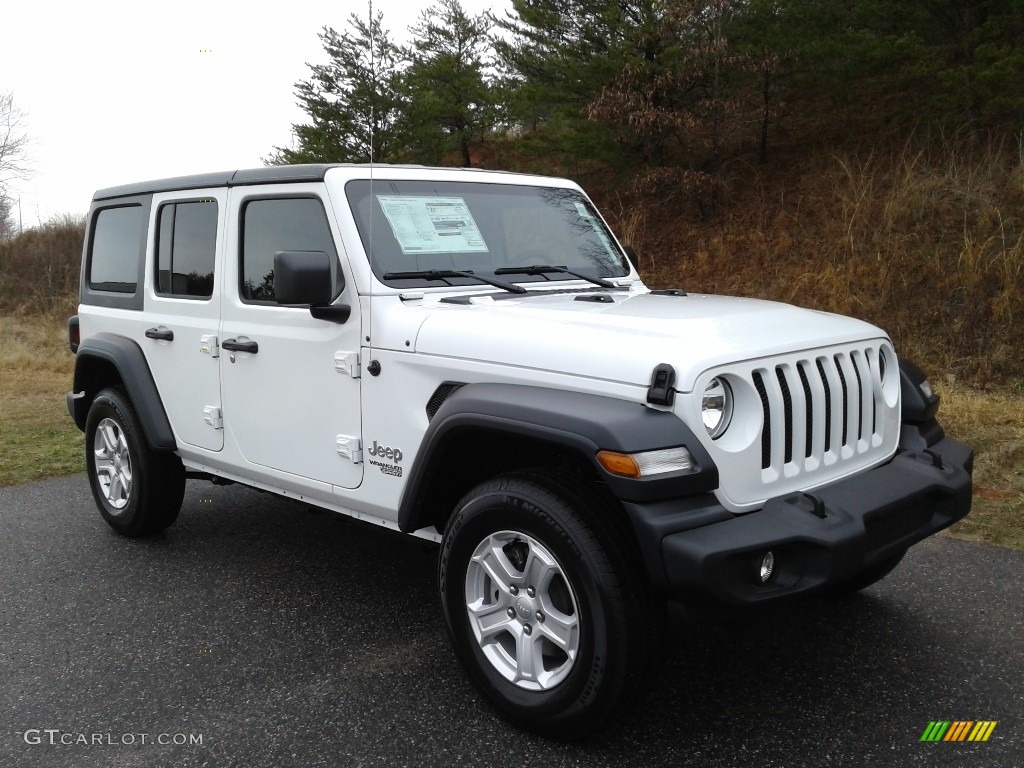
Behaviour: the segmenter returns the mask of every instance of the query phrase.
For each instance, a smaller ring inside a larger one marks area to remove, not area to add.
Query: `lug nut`
[[[512,609],[511,607],[507,609],[507,614],[510,618],[514,618],[516,614],[516,612],[513,607]]]
[[[535,587],[531,586],[527,588],[527,593],[530,598],[535,597],[536,593]]]
[[[519,590],[517,586],[513,585],[509,587],[509,589],[510,593],[514,596],[518,594]]]
[[[538,622],[543,622],[545,621],[545,617],[543,613],[539,612],[538,611],[535,615]]]
[[[532,634],[532,629],[531,625],[527,624],[523,624],[523,630],[526,635],[528,635]]]

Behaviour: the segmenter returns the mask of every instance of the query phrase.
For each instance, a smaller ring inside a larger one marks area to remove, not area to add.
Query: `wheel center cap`
[[[520,618],[524,620],[529,620],[533,618],[534,612],[531,602],[528,598],[520,596],[515,602],[515,609]]]

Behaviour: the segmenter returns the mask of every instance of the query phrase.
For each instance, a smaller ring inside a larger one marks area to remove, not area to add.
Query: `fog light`
[[[759,571],[759,575],[761,583],[764,584],[770,580],[774,570],[774,557],[773,552],[769,551],[765,555],[762,560]]]

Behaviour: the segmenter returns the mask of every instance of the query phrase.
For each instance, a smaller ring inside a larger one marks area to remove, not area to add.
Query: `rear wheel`
[[[577,738],[603,726],[630,701],[658,644],[660,621],[658,601],[651,599],[636,562],[613,525],[611,501],[582,482],[536,472],[500,477],[477,486],[459,502],[445,532],[439,569],[441,598],[448,626],[457,653],[484,694],[510,719],[539,733],[560,738]]]
[[[151,535],[171,525],[177,517],[183,499],[185,479],[183,465],[174,453],[154,451],[149,447],[134,409],[123,391],[117,388],[109,388],[101,391],[92,402],[87,419],[85,437],[87,471],[94,498],[102,516],[110,526],[122,534],[133,537]]]

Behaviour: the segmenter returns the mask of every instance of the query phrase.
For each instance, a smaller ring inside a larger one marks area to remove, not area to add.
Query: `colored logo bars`
[[[926,742],[936,742],[940,741],[955,742],[982,742],[988,740],[997,724],[997,721],[930,721],[919,741]]]

